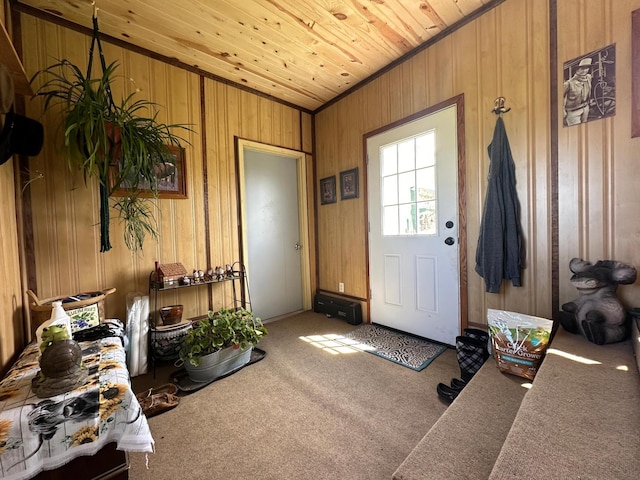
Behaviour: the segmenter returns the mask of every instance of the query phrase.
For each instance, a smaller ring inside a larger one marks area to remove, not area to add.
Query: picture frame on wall
[[[564,63],[563,73],[563,126],[568,127],[612,116],[616,114],[616,45],[613,44],[572,59]]]
[[[186,170],[185,153],[184,148],[178,147],[174,145],[167,145],[172,160],[165,162],[166,167],[162,177],[158,176],[157,185],[158,198],[188,199],[186,187]],[[136,189],[139,197],[150,198],[154,197],[153,192],[142,182],[138,184]],[[115,196],[125,196],[130,194],[132,190],[124,184],[110,195]]]
[[[354,168],[340,173],[340,178],[341,200],[351,199],[358,198],[359,194],[359,189],[358,168]]]
[[[333,176],[327,177],[320,180],[320,189],[321,205],[329,204],[337,202],[336,185],[336,177],[334,174]]]

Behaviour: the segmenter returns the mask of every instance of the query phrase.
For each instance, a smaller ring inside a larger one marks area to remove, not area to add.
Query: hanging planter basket
[[[171,132],[175,128],[190,130],[184,125],[167,125],[157,121],[156,104],[145,100],[134,100],[134,93],[115,103],[111,86],[116,77],[117,62],[107,64],[102,49],[96,13],[94,8],[93,23],[93,33],[86,72],[64,59],[35,74],[31,82],[42,75],[48,79],[36,91],[38,96],[44,97],[44,111],[55,106],[61,107],[65,148],[69,162],[69,169],[82,169],[85,181],[92,177],[99,182],[100,194],[100,251],[105,252],[111,249],[109,234],[110,210],[109,200],[110,194],[125,185],[130,193],[129,200],[116,202],[114,208],[127,210],[127,214],[119,216],[125,224],[125,234],[136,232],[135,242],[124,240],[131,250],[141,249],[146,232],[156,236],[155,219],[149,215],[149,210],[136,204],[143,201],[137,197],[137,188],[139,184],[157,195],[157,174],[159,167],[173,161],[169,146],[180,146],[185,140]],[[96,78],[92,77],[93,57],[97,48],[102,74]],[[140,115],[148,111],[151,116]]]

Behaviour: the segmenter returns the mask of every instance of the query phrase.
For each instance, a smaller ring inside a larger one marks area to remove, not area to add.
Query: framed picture
[[[351,199],[354,198],[358,198],[359,194],[358,175],[358,168],[354,168],[340,173],[341,200]]]
[[[157,186],[158,197],[163,198],[184,199],[188,198],[186,188],[186,168],[184,148],[171,145],[167,147],[173,160],[164,163],[164,167],[158,175]],[[149,198],[154,196],[146,182],[140,182],[137,186],[139,196]],[[121,196],[128,195],[131,191],[124,182],[119,189],[112,193],[113,196]]]
[[[567,127],[596,120],[615,115],[616,111],[616,54],[615,43],[599,50],[593,51],[570,60],[564,63],[563,102],[563,125]]]
[[[333,176],[324,178],[320,180],[320,185],[321,205],[329,204],[337,202],[336,185],[336,177],[334,174]]]

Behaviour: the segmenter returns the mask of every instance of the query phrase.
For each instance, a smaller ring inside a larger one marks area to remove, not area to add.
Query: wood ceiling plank
[[[166,30],[164,35],[165,43],[171,43],[178,58],[184,58],[198,51],[216,58],[219,62],[228,64],[225,70],[227,74],[239,76],[242,69],[257,69],[258,71],[269,72],[269,80],[277,84],[284,82],[296,82],[304,84],[309,83],[309,66],[303,65],[296,70],[297,65],[303,62],[305,56],[301,54],[289,54],[289,59],[283,59],[274,55],[273,50],[267,50],[259,39],[255,43],[255,47],[250,45],[244,49],[239,48],[248,41],[237,41],[238,36],[243,34],[230,29],[224,23],[221,28],[212,28],[205,25],[199,25],[193,41],[186,38],[186,30]],[[133,27],[134,23],[143,29],[142,23],[129,20],[128,35],[135,38],[145,37],[141,32],[136,33]],[[154,13],[145,11],[142,15],[137,14],[136,19],[144,18],[146,23]],[[316,84],[323,86],[321,72],[316,74]],[[114,20],[108,23],[112,26],[118,23],[118,14],[114,14]],[[332,88],[334,82],[325,82],[324,87]],[[201,15],[187,14],[187,17],[202,16],[202,12],[197,12]],[[207,45],[216,43],[216,50],[212,49]],[[112,27],[106,26],[101,29],[107,32]],[[254,31],[250,34],[258,38],[258,32]],[[261,49],[265,55],[256,55]],[[162,17],[157,17],[153,21],[160,21]],[[166,31],[175,32],[167,36]],[[335,90],[328,93],[335,95]],[[104,18],[105,12],[99,14]],[[106,24],[101,19],[101,25]],[[212,35],[211,30],[217,33]],[[199,67],[203,66],[201,61]],[[191,61],[186,63],[195,63]]]
[[[310,91],[305,91],[304,86],[308,83],[306,78],[300,79],[298,84],[292,83],[290,78],[282,79],[275,78],[268,69],[250,66],[243,70],[228,62],[211,62],[213,57],[197,48],[185,48],[183,44],[171,39],[165,41],[160,49],[157,41],[153,41],[154,37],[151,32],[130,19],[126,19],[125,23],[129,32],[125,39],[141,47],[154,51],[158,51],[169,57],[175,57],[188,64],[195,65],[204,70],[223,78],[230,78],[240,85],[246,85],[260,91],[273,90],[274,84],[279,87],[277,97],[290,101],[294,99],[297,105],[312,105],[316,107],[335,95],[336,91],[329,91],[325,97],[318,97]],[[120,33],[112,34],[113,26],[121,27],[116,32],[122,32],[123,16],[112,16],[110,11],[100,10],[99,17],[101,31],[117,38],[123,38]],[[85,19],[78,15],[71,18],[65,15],[67,19],[86,26],[90,21],[89,16]],[[279,68],[273,71],[280,72]],[[303,103],[299,100],[304,97]]]
[[[102,33],[197,68],[218,78],[250,88],[305,108],[313,109],[319,107],[432,38],[462,18],[494,0],[257,0],[250,2],[243,0],[97,0],[98,16]],[[86,27],[91,27],[92,0],[18,0],[18,3],[55,13],[70,21]]]
[[[351,74],[358,76],[367,76],[376,71],[376,64],[371,65],[369,61],[363,61],[361,57],[378,62],[383,61],[385,55],[389,58],[394,58],[395,52],[381,52],[379,44],[371,47],[363,42],[359,42],[359,36],[354,33],[354,29],[344,25],[329,12],[303,11],[298,9],[301,4],[290,10],[272,9],[259,11],[253,18],[267,27],[272,27],[268,35],[273,39],[270,43],[285,47],[290,50],[296,51],[302,47],[309,54],[313,55],[317,66],[322,65],[323,71],[327,71],[333,64],[337,69],[331,73],[339,75],[346,71]],[[252,17],[250,13],[246,12],[247,16]]]

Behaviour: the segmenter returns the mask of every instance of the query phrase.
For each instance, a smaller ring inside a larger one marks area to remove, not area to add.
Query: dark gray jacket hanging
[[[492,141],[488,148],[490,163],[488,183],[476,255],[476,271],[485,281],[487,293],[498,293],[503,278],[512,281],[514,286],[521,286],[521,273],[523,252],[519,216],[519,204],[516,191],[515,168],[503,120],[499,117],[496,124]]]

